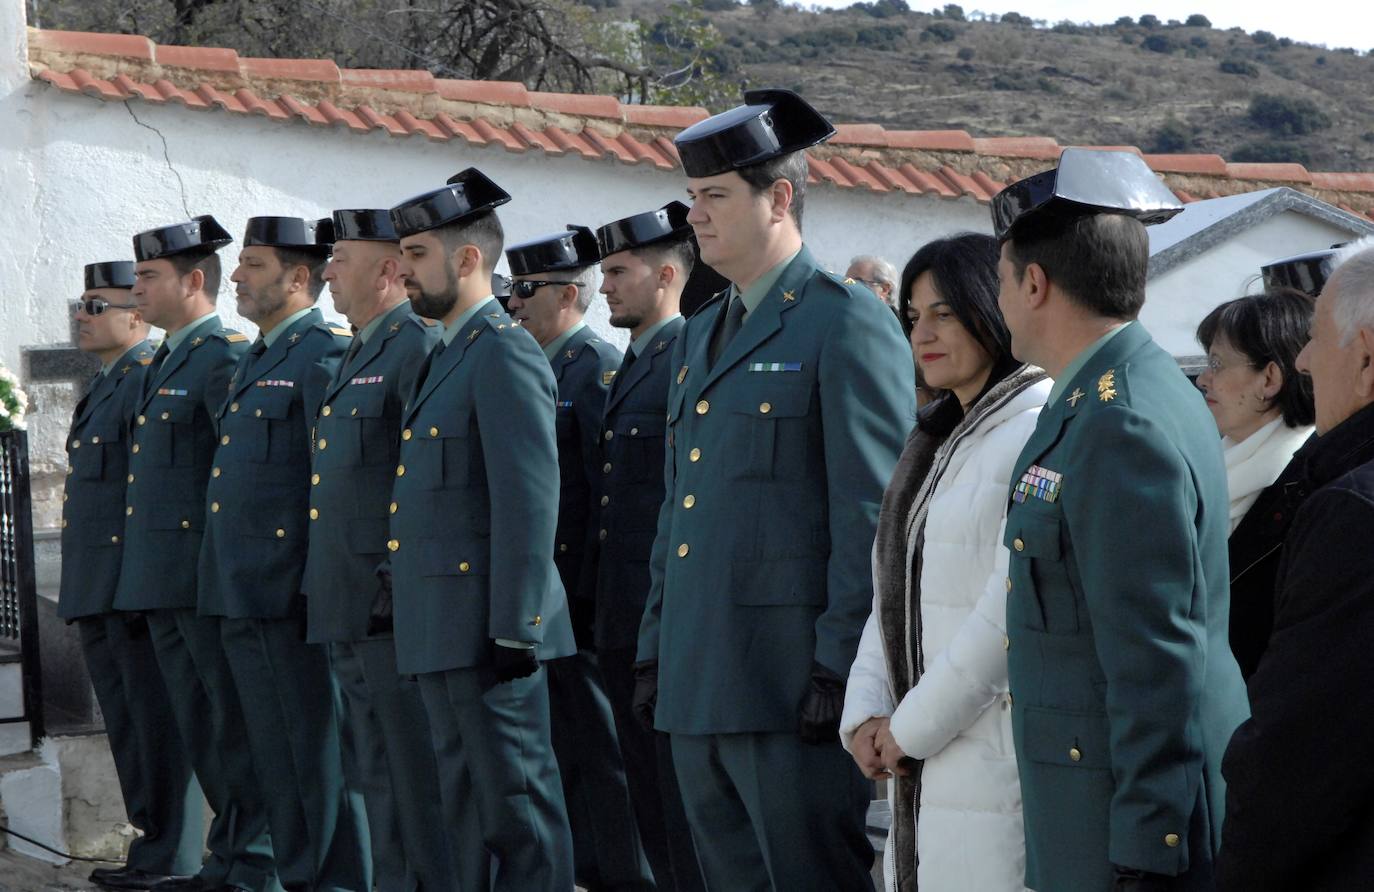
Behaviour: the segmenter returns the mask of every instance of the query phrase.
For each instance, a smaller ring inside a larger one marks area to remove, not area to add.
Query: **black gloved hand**
[[[493,666],[497,682],[507,682],[534,674],[540,668],[535,648],[524,648],[493,644]]]
[[[838,732],[843,708],[845,689],[845,680],[820,664],[813,662],[810,684],[801,704],[799,733],[803,741],[814,744],[839,741]]]
[[[1112,892],[1171,892],[1175,887],[1175,877],[1147,872],[1135,869],[1120,867],[1113,865],[1114,878]]]
[[[370,610],[367,632],[369,636],[392,633],[393,629],[392,586],[392,578],[389,562],[383,562],[375,571],[380,585],[374,597]]]
[[[635,682],[632,700],[632,712],[642,727],[652,733],[654,726],[658,688],[658,660],[650,660],[636,663],[633,667]]]
[[[130,640],[140,640],[146,638],[150,635],[146,614],[137,610],[124,614],[126,633]]]

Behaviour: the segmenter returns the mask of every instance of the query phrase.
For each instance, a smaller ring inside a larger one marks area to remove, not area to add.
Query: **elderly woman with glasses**
[[[1273,590],[1285,534],[1302,495],[1291,482],[1294,454],[1313,434],[1314,408],[1311,379],[1297,370],[1295,360],[1307,341],[1314,307],[1310,297],[1291,290],[1274,290],[1225,302],[1206,315],[1196,333],[1208,356],[1208,368],[1196,379],[1222,436],[1230,498],[1231,646],[1246,679],[1253,673],[1267,644],[1273,620]]]

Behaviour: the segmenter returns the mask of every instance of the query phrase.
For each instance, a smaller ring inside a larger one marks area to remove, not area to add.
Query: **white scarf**
[[[1290,461],[1293,455],[1311,435],[1314,430],[1312,426],[1289,428],[1280,417],[1261,427],[1244,440],[1236,442],[1225,436],[1222,441],[1230,502],[1229,508],[1230,528],[1233,532],[1257,499],[1261,491],[1273,483]]]

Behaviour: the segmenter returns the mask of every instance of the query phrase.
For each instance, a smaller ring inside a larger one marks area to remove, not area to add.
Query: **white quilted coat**
[[[920,589],[924,675],[895,708],[875,612],[869,617],[848,682],[840,734],[847,749],[858,726],[873,716],[892,716],[892,734],[907,755],[924,760],[917,831],[920,892],[1020,892],[1024,887],[1024,842],[1019,783],[1012,738],[1004,638],[1008,555],[1001,543],[1012,469],[1047,398],[1052,382],[1042,379],[944,447],[950,450],[947,464],[938,459],[931,472],[940,474],[928,508]],[[891,852],[884,860],[888,888],[892,888]]]

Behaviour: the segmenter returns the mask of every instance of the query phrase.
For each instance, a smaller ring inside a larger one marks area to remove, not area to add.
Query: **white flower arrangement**
[[[25,426],[25,416],[29,397],[21,387],[19,378],[7,368],[0,366],[0,432],[12,430],[23,430]]]

